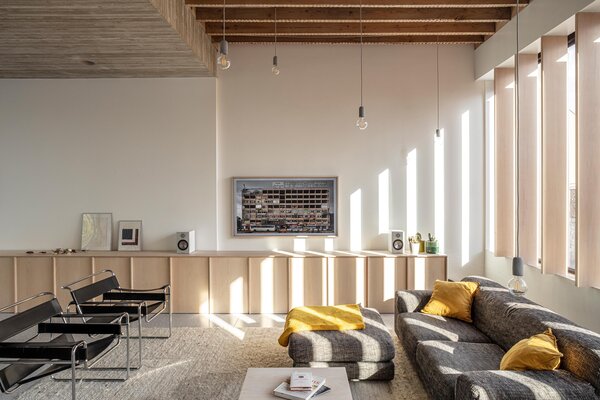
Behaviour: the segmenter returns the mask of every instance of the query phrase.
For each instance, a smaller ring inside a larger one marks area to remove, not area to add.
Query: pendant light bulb
[[[280,74],[280,70],[278,66],[278,61],[277,56],[274,56],[273,59],[272,73],[276,76]]]
[[[228,43],[224,38],[220,43],[220,48],[219,55],[217,59],[217,63],[222,70],[226,70],[230,68],[231,63],[228,57]]]
[[[356,122],[356,128],[357,126],[360,130],[364,130],[368,128],[368,123],[365,116],[365,111],[363,106],[361,105],[359,108],[359,117],[357,121]]]

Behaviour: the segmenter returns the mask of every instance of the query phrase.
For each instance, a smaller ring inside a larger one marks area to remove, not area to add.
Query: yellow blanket
[[[278,341],[280,345],[286,347],[289,342],[289,337],[293,332],[307,331],[330,330],[359,330],[365,328],[363,317],[358,304],[351,304],[349,305],[327,306],[310,306],[296,307],[289,312],[286,319],[284,330]]]

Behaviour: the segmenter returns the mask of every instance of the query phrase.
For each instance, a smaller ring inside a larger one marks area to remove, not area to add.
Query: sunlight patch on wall
[[[461,171],[462,201],[462,223],[462,236],[461,240],[462,252],[462,266],[466,265],[470,260],[470,112],[468,111],[462,114],[461,127],[461,156],[462,166]]]
[[[495,250],[495,95],[491,95],[486,101],[487,113],[487,130],[488,134],[487,139],[487,170],[488,200],[488,224],[487,239],[488,237],[487,249],[494,254]]]
[[[306,250],[306,238],[302,237],[298,237],[293,239],[293,250],[296,252],[305,252]]]
[[[389,231],[390,203],[389,195],[390,191],[390,173],[388,168],[379,174],[378,179],[378,186],[379,216],[379,234],[387,234]]]
[[[435,234],[439,244],[439,252],[444,253],[445,212],[445,142],[445,129],[440,129],[440,137],[434,137],[434,204]]]
[[[350,195],[350,250],[355,251],[360,251],[362,247],[362,193],[361,189],[358,189]]]
[[[407,235],[414,235],[417,231],[417,211],[418,213],[417,205],[417,149],[412,149],[407,156],[406,179],[407,191],[406,189],[407,219]]]
[[[334,238],[325,238],[324,241],[324,251],[329,252],[335,251],[334,250]]]

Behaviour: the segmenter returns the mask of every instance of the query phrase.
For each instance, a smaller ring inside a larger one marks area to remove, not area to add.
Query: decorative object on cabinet
[[[96,250],[100,251],[111,250],[112,230],[112,213],[82,213],[81,250]]]
[[[141,242],[142,238],[142,220],[137,220],[133,221],[119,221],[119,228],[118,251],[142,251],[142,246]]]
[[[177,253],[182,254],[190,254],[196,251],[195,247],[196,243],[195,238],[195,229],[190,231],[182,232],[177,232],[176,237],[176,241]]]
[[[411,254],[416,255],[423,251],[421,249],[422,247],[422,237],[420,233],[418,233],[415,235],[410,237],[409,240],[410,244]]]
[[[233,178],[233,228],[234,236],[328,236],[337,235],[337,177],[326,177],[324,178]]]
[[[435,236],[430,233],[428,235],[428,239],[425,243],[426,251],[427,254],[438,254],[439,252],[439,245],[438,241]]]
[[[405,238],[404,231],[398,230],[392,230],[389,235],[388,244],[388,252],[395,254],[400,254],[404,253],[404,246]]]

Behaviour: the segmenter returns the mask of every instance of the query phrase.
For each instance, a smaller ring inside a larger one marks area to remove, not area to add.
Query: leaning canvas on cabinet
[[[112,213],[82,213],[82,220],[81,243],[81,250],[111,251],[112,229]]]

